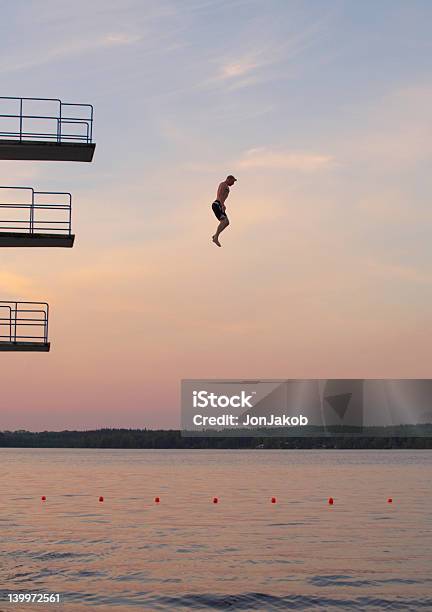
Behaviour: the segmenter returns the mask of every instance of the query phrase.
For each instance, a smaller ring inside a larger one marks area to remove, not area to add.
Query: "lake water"
[[[432,609],[432,451],[184,451],[13,449],[0,449],[1,470],[0,523],[1,527],[0,610],[187,610],[227,609],[236,610],[411,610]],[[61,593],[62,604],[7,604],[9,593]],[[160,505],[154,504],[154,496],[160,496]],[[219,498],[219,504],[211,503],[214,496]],[[333,507],[326,501],[333,496]]]

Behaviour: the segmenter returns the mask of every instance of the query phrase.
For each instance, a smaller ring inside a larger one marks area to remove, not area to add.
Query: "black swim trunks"
[[[221,203],[217,200],[215,200],[212,205],[212,209],[217,219],[220,221],[227,218],[227,216],[222,207]]]

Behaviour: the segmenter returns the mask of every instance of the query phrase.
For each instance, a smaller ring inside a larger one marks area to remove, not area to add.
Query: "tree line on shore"
[[[370,429],[363,434],[324,436],[281,437],[275,436],[268,437],[224,436],[219,435],[206,437],[194,435],[187,438],[178,430],[122,429],[106,429],[75,431],[53,431],[33,432],[22,430],[0,432],[0,447],[69,448],[132,449],[432,449],[432,433],[430,425],[425,431],[418,430],[414,433],[401,427],[392,429],[391,435],[372,435]]]

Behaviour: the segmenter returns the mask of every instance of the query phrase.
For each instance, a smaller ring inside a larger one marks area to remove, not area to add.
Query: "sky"
[[[328,0],[74,0],[0,0],[0,75],[3,95],[53,98],[94,105],[96,153],[92,164],[0,161],[0,184],[30,186],[41,191],[71,191],[73,199],[74,249],[4,249],[0,259],[0,299],[47,300],[50,308],[50,354],[0,353],[1,391],[0,429],[56,430],[107,427],[179,427],[180,417],[180,382],[182,378],[430,378],[432,310],[431,200],[432,4],[429,0]],[[227,202],[231,225],[221,236],[221,249],[210,243],[217,223],[210,209],[219,183],[231,172],[238,178]]]

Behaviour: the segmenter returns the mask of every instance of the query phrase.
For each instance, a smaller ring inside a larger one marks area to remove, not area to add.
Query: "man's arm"
[[[224,209],[225,209],[225,205],[224,203],[227,198],[229,193],[229,189],[224,181],[219,185],[217,193],[217,198],[221,204]]]

